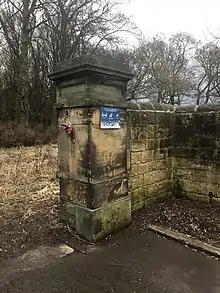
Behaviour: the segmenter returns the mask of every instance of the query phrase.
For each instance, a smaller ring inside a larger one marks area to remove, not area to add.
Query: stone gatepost
[[[57,89],[57,100],[56,104],[59,130],[58,141],[58,152],[60,187],[60,208],[61,218],[69,223],[70,227],[76,230],[78,234],[90,241],[98,241],[111,233],[127,226],[131,221],[131,199],[128,195],[127,160],[127,152],[126,147],[128,142],[126,118],[126,84],[133,76],[122,62],[104,57],[84,56],[79,58],[65,61],[57,64],[54,71],[49,77],[55,82]]]

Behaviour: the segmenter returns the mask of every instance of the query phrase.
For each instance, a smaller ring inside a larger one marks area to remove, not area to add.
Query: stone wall
[[[167,105],[163,105],[146,103],[130,103],[128,111],[127,110],[129,132],[128,157],[128,163],[129,193],[131,197],[132,210],[135,210],[157,198],[161,198],[170,195],[172,191],[172,160],[171,153],[173,130],[173,119],[174,115],[173,108]]]
[[[87,196],[82,196],[83,188],[80,187],[80,196],[71,186],[72,179],[82,181],[87,168],[78,160],[82,157],[77,153],[85,149],[84,137],[88,126],[88,119],[91,119],[91,127],[92,142],[99,147],[99,151],[92,158],[96,160],[91,165],[99,169],[93,171],[94,182],[102,182],[102,186],[98,183],[95,199],[92,207],[97,208],[125,195],[127,191],[126,171],[128,176],[128,192],[131,199],[132,210],[138,209],[156,199],[162,199],[171,195],[174,190],[176,196],[187,196],[193,199],[200,199],[210,201],[220,201],[220,105],[211,106],[187,107],[179,107],[174,110],[173,106],[145,103],[129,103],[127,111],[121,109],[121,129],[117,131],[102,130],[98,135],[96,133],[100,123],[99,116],[99,108],[92,108],[90,118],[87,109],[82,108],[65,111],[69,114],[61,115],[64,119],[59,120],[59,124],[65,123],[74,125],[77,137],[72,145],[76,148],[76,157],[64,153],[64,158],[60,155],[59,159],[60,165],[61,178],[70,178],[68,188],[64,189],[65,182],[61,179],[61,200],[72,197],[77,204],[84,204],[77,199],[87,200]],[[67,152],[72,151],[67,138],[62,131],[60,143],[68,148]],[[104,197],[108,189],[113,190],[112,196]],[[68,170],[62,168],[65,157],[68,161],[64,166],[69,166]],[[120,196],[116,191],[120,188]],[[125,156],[127,152],[127,166]],[[121,183],[125,183],[122,190]],[[128,138],[124,138],[126,132]],[[69,157],[75,162],[69,161]],[[88,199],[91,197],[91,192]]]
[[[178,107],[175,112],[174,130],[172,154],[174,158],[174,166],[173,170],[174,174],[174,186],[177,196],[186,195],[193,199],[200,199],[212,202],[213,201],[220,201],[220,105],[214,105],[210,106],[205,105],[201,106]]]

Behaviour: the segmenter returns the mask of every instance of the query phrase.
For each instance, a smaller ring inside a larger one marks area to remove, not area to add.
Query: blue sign
[[[120,127],[120,109],[116,108],[106,107],[100,107],[100,128],[103,129],[119,129]]]

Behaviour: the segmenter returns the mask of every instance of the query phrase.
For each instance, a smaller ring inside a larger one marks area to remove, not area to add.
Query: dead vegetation
[[[57,168],[56,156],[51,152],[52,146],[37,146],[37,147],[5,149],[0,149],[0,174],[1,172],[0,181],[0,223],[6,225],[10,222],[19,218],[26,219],[38,213],[42,206],[51,201],[56,201],[59,191],[57,181],[55,176]]]
[[[31,247],[36,246],[45,242],[49,243],[60,242],[62,238],[62,233],[65,233],[65,227],[59,222],[58,211],[59,188],[58,181],[56,177],[57,165],[57,149],[51,144],[46,146],[23,147],[8,149],[0,149],[0,241],[0,256],[9,256],[25,251]]]

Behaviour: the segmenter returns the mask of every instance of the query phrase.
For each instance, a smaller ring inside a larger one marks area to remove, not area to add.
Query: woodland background
[[[128,86],[128,100],[135,99],[147,99],[155,102],[175,104],[188,103],[198,104],[203,103],[211,103],[220,101],[220,49],[218,36],[212,36],[211,41],[204,43],[185,32],[180,32],[168,38],[162,35],[158,35],[150,39],[146,38],[131,19],[123,13],[123,6],[125,0],[3,0],[0,3],[0,146],[8,147],[20,144],[24,145],[43,144],[56,140],[56,116],[53,107],[55,100],[55,89],[48,76],[56,62],[79,56],[85,53],[100,54],[110,56],[115,56],[128,63],[135,76]],[[135,38],[137,42],[133,47],[128,41],[129,37]]]

